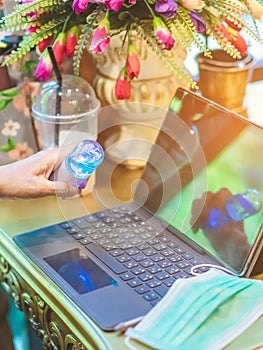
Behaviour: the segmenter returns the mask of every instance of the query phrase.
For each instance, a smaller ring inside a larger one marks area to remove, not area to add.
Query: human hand
[[[58,161],[59,149],[50,149],[38,152],[28,158],[6,165],[0,166],[0,197],[9,198],[19,198],[23,199],[32,198],[37,198],[49,196],[69,197],[80,193],[76,187],[60,181],[50,181],[49,178],[52,172],[59,166],[61,161]]]

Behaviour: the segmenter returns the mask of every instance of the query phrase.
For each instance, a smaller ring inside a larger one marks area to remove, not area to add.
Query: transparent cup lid
[[[38,95],[37,93],[35,102],[32,106],[34,117],[38,119],[53,118],[69,118],[80,117],[84,114],[99,109],[100,103],[96,96],[93,88],[87,81],[80,77],[72,75],[64,75],[63,74],[61,88],[57,81],[53,80],[48,81],[41,84]]]

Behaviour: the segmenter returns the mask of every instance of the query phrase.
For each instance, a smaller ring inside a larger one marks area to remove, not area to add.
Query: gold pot
[[[246,114],[246,112],[243,103],[246,92],[246,87],[250,77],[251,68],[253,64],[253,58],[249,55],[241,59],[234,59],[223,50],[219,49],[220,50],[212,50],[212,59],[206,57],[202,54],[197,55],[197,60],[199,68],[199,82],[198,82],[202,95],[229,109],[241,114]]]

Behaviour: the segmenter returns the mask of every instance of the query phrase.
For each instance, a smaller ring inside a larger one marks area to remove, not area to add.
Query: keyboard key
[[[126,272],[122,274],[119,276],[122,280],[126,281],[130,280],[134,278],[134,276],[131,272],[127,271],[129,272]]]
[[[145,255],[141,253],[139,254],[138,254],[134,256],[133,257],[134,260],[138,262],[140,262],[147,259]]]
[[[167,248],[166,244],[162,243],[154,245],[154,248],[158,251],[162,250]]]
[[[176,274],[176,278],[189,278],[190,276],[190,275],[184,272],[180,272],[177,276]]]
[[[167,243],[171,241],[170,240],[170,238],[166,236],[162,236],[161,238],[160,236],[160,241],[165,242],[163,243]],[[173,242],[171,242],[171,243],[175,243]]]
[[[136,288],[135,287],[135,291],[139,294],[143,294],[148,292],[151,290],[145,285],[141,285],[143,286],[140,286]]]
[[[145,282],[153,278],[153,277],[150,273],[146,272],[147,273],[144,273],[138,276],[138,278],[144,282]]]
[[[131,256],[135,255],[139,253],[139,250],[135,247],[133,248],[131,248],[126,250],[126,255],[127,253],[130,257]]]
[[[155,279],[151,279],[153,280],[149,280],[146,284],[148,287],[152,289],[156,287],[161,285],[161,282]]]
[[[83,218],[77,218],[79,219],[75,219],[71,221],[81,229],[83,229],[89,227],[89,222],[87,222],[87,220]]]
[[[143,268],[139,266],[137,267],[136,267],[131,270],[134,275],[139,275],[146,272],[147,271]]]
[[[80,239],[86,238],[86,235],[81,232],[78,233],[71,236],[73,237],[73,238],[77,240],[82,240]]]
[[[163,270],[159,267],[161,266],[156,265],[154,266],[153,266],[149,268],[148,267],[148,271],[152,274],[154,274],[162,271]]]
[[[145,243],[141,244],[137,246],[138,249],[143,251],[144,250],[149,248],[150,247],[149,244]]]
[[[166,272],[171,275],[176,274],[180,272],[180,269],[175,266],[171,266],[167,268],[166,267]]]
[[[117,248],[118,249],[114,249],[109,252],[109,254],[113,256],[113,257],[117,257],[123,254],[123,251],[122,250]]]
[[[163,256],[168,257],[174,255],[174,251],[170,249],[167,249],[163,250],[160,252]]]
[[[170,276],[166,271],[162,271],[162,272],[156,274],[155,277],[161,281],[165,279],[170,277]]]
[[[142,283],[138,278],[133,278],[133,279],[128,281],[127,283],[130,287],[134,288],[139,286],[143,284]]]
[[[80,239],[79,242],[83,245],[89,244],[93,242],[88,238],[86,237],[87,238]]]
[[[126,255],[123,255],[119,256],[116,258],[120,263],[124,263],[131,260],[131,258]]]
[[[176,247],[174,248],[175,252],[178,252],[176,253],[181,254],[185,253],[185,250],[181,247]]]
[[[167,245],[168,247],[173,249],[179,245],[175,242],[171,242],[167,243]]]
[[[153,249],[155,248],[150,248],[145,250],[144,249],[144,254],[148,256],[152,256],[157,254],[157,252]]]
[[[154,265],[154,262],[150,260],[146,259],[148,260],[145,260],[141,262],[140,263],[141,266],[145,268],[147,268]]]
[[[134,268],[134,267],[138,266],[138,263],[134,261],[130,261],[124,264],[124,266],[128,269]]]
[[[72,227],[67,230],[68,233],[73,235],[81,231],[80,230],[80,229],[76,227]]]
[[[169,289],[168,287],[161,285],[159,287],[158,285],[155,289],[154,287],[155,294],[156,293],[160,296],[162,297],[166,294]]]
[[[103,233],[102,235],[101,233],[97,231],[89,235],[93,240],[95,240],[99,239],[103,237]]]
[[[169,256],[168,259],[173,263],[175,263],[184,259],[180,256],[178,255],[172,255],[174,256]]]
[[[167,260],[164,260],[158,263],[158,265],[162,268],[166,268],[172,265],[172,263],[171,262]]]
[[[175,281],[175,279],[171,277],[168,279],[164,280],[164,282],[163,282],[167,287],[171,287]]]
[[[190,254],[186,253],[181,256],[186,260],[190,260],[193,259],[193,256]]]
[[[98,220],[96,216],[94,215],[89,215],[85,217],[85,219],[88,223],[92,223]]]
[[[159,262],[164,260],[166,259],[162,256],[158,255],[151,257],[151,260],[155,262]]]
[[[191,266],[191,264],[189,262],[185,261],[182,260],[182,261],[176,263],[176,266],[181,269],[185,269],[187,267]]]
[[[62,228],[67,230],[68,229],[72,227],[72,224],[68,222],[64,222],[58,225],[62,227]]]

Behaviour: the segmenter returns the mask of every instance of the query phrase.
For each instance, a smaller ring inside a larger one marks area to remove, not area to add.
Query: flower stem
[[[74,12],[72,11],[67,18],[63,26],[62,32],[65,32],[67,25],[71,17]]]
[[[155,16],[155,14],[148,2],[147,0],[144,0],[144,2],[149,10],[149,11],[154,18]]]

